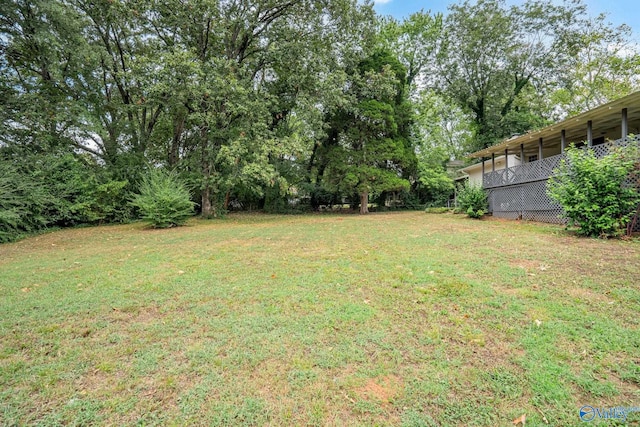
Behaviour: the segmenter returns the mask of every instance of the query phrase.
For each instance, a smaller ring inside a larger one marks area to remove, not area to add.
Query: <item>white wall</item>
[[[471,185],[482,186],[482,163],[477,163],[479,164],[472,165],[462,169],[462,171],[469,175],[469,182]],[[505,168],[505,156],[500,156],[495,159],[495,170],[500,170]],[[508,159],[508,163],[509,167],[510,167],[522,164],[518,156],[509,154]],[[490,159],[485,162],[485,173],[492,172],[492,160]]]

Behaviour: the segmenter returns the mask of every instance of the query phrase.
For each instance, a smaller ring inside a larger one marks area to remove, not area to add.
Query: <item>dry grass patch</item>
[[[605,407],[636,404],[640,395],[640,341],[638,313],[640,309],[640,246],[637,241],[605,241],[574,238],[559,227],[515,221],[470,221],[455,215],[394,214],[281,216],[233,215],[218,221],[192,220],[187,227],[152,231],[139,224],[59,231],[0,247],[0,303],[4,310],[0,323],[0,412],[3,424],[34,425],[373,425],[484,426],[507,425],[525,412],[531,425],[544,424],[543,415],[554,425],[579,425],[577,407],[587,404]]]

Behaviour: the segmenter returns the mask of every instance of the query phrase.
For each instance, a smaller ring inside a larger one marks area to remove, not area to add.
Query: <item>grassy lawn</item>
[[[150,231],[140,224],[59,231],[0,247],[0,425],[316,425],[513,426],[512,420],[526,413],[528,425],[581,426],[579,407],[640,406],[640,242],[577,239],[556,226],[495,220],[473,221],[457,215],[398,214],[278,216],[242,215],[215,221],[192,220],[186,228]],[[633,413],[626,422],[639,425],[640,413]],[[586,425],[617,425],[611,420]]]

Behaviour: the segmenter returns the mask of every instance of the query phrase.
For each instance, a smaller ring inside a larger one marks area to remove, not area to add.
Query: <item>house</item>
[[[593,150],[598,157],[605,156],[614,145],[640,144],[640,124],[640,91],[627,96],[539,130],[505,140],[495,145],[471,154],[470,157],[480,159],[479,163],[467,173],[471,179],[473,173],[477,170],[482,178],[482,186],[487,190],[489,198],[489,210],[495,217],[558,223],[563,221],[560,217],[562,210],[560,206],[549,198],[546,193],[547,181],[561,161],[565,156],[564,152],[571,142],[580,148]],[[499,159],[506,159],[504,167],[500,167]]]
[[[461,174],[455,181],[468,181],[469,184],[477,186],[483,186],[483,170],[494,170],[498,171],[509,167],[521,165],[521,161],[519,156],[510,153],[508,156],[501,155],[484,161],[484,166],[481,162],[473,164],[459,170]]]

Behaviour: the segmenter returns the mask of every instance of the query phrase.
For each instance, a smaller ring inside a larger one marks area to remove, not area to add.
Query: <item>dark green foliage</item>
[[[267,187],[265,190],[264,205],[263,212],[272,213],[288,213],[288,203],[286,195],[285,196],[281,195],[279,189],[271,187]]]
[[[92,203],[89,207],[88,215],[90,216],[92,222],[106,222],[110,223],[119,222],[125,222],[129,220],[133,217],[133,210],[128,201],[130,194],[128,190],[129,182],[125,181],[109,181],[103,184],[99,184],[93,191]]]
[[[183,225],[189,217],[193,215],[193,209],[195,204],[191,201],[191,196],[186,186],[174,172],[158,169],[154,169],[144,178],[140,187],[140,193],[135,196],[131,203],[140,210],[142,218],[151,222],[154,228],[166,228],[174,226]]]
[[[462,109],[473,117],[475,133],[472,150],[484,148],[514,133],[522,133],[545,124],[540,118],[551,111],[544,104],[544,87],[555,84],[550,77],[563,74],[572,49],[580,49],[573,41],[587,24],[581,19],[586,15],[584,7],[580,2],[567,2],[558,7],[552,2],[521,2],[517,5],[509,5],[503,0],[472,0],[451,4],[444,25],[444,32],[436,63],[439,72],[433,74],[441,89],[451,97]]]
[[[445,207],[430,207],[425,209],[425,213],[438,214],[448,213],[452,212],[452,209]]]
[[[466,1],[452,6],[446,17],[428,12],[415,13],[403,22],[375,16],[373,3],[350,0],[312,1],[126,1],[0,0],[0,144],[1,150],[26,150],[11,159],[13,170],[3,181],[2,233],[11,236],[48,227],[125,221],[135,216],[130,196],[137,192],[148,164],[179,170],[205,217],[218,217],[230,209],[263,209],[272,213],[349,203],[365,212],[371,199],[383,205],[389,192],[402,199],[393,205],[408,208],[444,204],[453,190],[445,162],[502,137],[541,126],[553,110],[542,97],[568,84],[558,71],[586,62],[584,54],[567,61],[570,51],[592,52],[589,46],[599,47],[598,61],[575,67],[575,76],[602,75],[590,71],[605,61],[609,72],[601,84],[576,77],[567,94],[601,93],[623,74],[627,83],[634,81],[638,55],[608,55],[611,45],[625,52],[632,51],[616,33],[602,40],[598,35],[612,33],[607,25],[589,26],[580,2],[555,7],[552,2],[528,2],[511,7],[501,0]]]
[[[91,224],[107,222],[124,222],[132,218],[132,208],[127,202],[130,195],[128,181],[111,180],[91,156],[67,153],[57,156],[45,155],[37,156],[33,161],[32,167],[34,172],[30,175],[43,191],[42,198],[38,201],[43,204],[42,214],[46,219],[47,224],[58,226],[72,226],[82,224]]]
[[[44,228],[47,224],[46,220],[41,214],[43,207],[42,189],[32,180],[22,175],[11,165],[7,163],[0,163],[0,243],[14,240],[27,233]]]
[[[416,192],[424,201],[433,206],[444,206],[453,194],[455,188],[453,180],[447,173],[442,166],[436,165],[432,165],[421,163],[418,168],[419,176],[416,185]]]
[[[368,72],[377,73],[382,72],[386,65],[390,71],[392,71],[395,77],[396,92],[397,100],[401,103],[404,90],[405,90],[407,70],[390,51],[383,50],[379,50],[361,62],[359,66],[360,73],[364,74]]]
[[[71,153],[47,154],[42,153],[32,154],[25,150],[13,152],[4,150],[0,164],[0,242],[12,241],[24,235],[48,228],[107,222],[122,222],[130,219],[132,207],[127,204],[128,193],[128,181],[111,181],[91,157],[79,156]]]
[[[59,156],[38,156],[34,161],[34,170],[32,177],[44,190],[43,197],[40,201],[43,205],[42,213],[48,224],[58,226],[73,226],[78,224],[95,222],[100,219],[93,213],[91,208],[94,204],[93,193],[98,184],[95,174],[91,167],[90,160],[70,154],[64,154]]]
[[[640,161],[637,147],[631,146],[617,149],[599,160],[591,150],[583,150],[571,147],[566,151],[567,159],[563,160],[548,183],[548,195],[561,205],[568,223],[579,227],[578,233],[585,236],[600,237],[615,236],[620,234],[622,229],[634,214],[640,200],[640,196],[637,187],[624,185],[625,180],[633,173],[636,179],[640,178],[637,167]]]
[[[373,54],[359,64],[358,70],[350,76],[351,83],[348,95],[352,97],[353,103],[340,110],[329,120],[331,128],[324,146],[317,151],[323,155],[322,174],[317,178],[331,192],[346,196],[356,193],[360,198],[360,213],[367,213],[369,197],[376,198],[385,192],[408,191],[410,186],[406,176],[408,170],[415,169],[416,159],[411,140],[412,111],[406,98],[406,70],[394,56],[384,50]]]
[[[467,184],[460,188],[458,195],[458,203],[462,212],[466,213],[469,217],[477,219],[481,218],[486,213],[488,208],[486,191],[478,186]]]
[[[309,209],[318,211],[321,206],[331,206],[340,202],[340,196],[335,192],[329,191],[325,186],[315,183],[301,183],[298,189],[301,200],[300,200],[302,207],[307,204]]]
[[[425,208],[425,204],[423,201],[415,191],[406,190],[398,192],[398,198],[400,202],[399,207],[410,210],[421,210]]]

